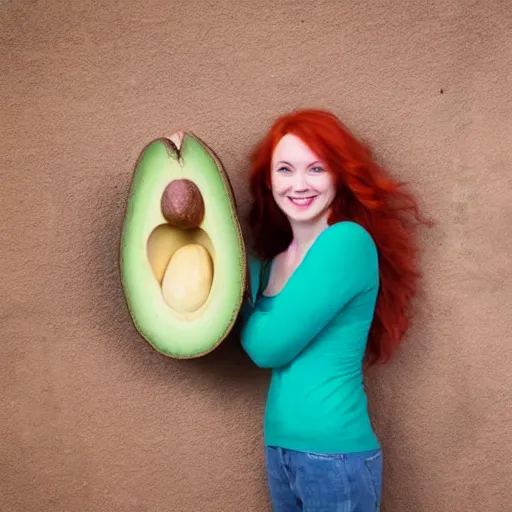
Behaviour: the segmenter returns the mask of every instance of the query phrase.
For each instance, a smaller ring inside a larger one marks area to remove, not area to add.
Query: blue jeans
[[[383,466],[383,457],[380,449],[362,452],[348,453],[325,454],[310,452],[302,452],[274,447],[267,447],[265,452],[267,475],[272,505],[274,512],[378,512],[380,508]]]

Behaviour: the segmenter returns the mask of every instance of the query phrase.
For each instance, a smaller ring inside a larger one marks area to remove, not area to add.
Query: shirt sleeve
[[[293,360],[329,323],[354,297],[374,286],[378,281],[378,270],[377,251],[373,240],[365,229],[353,222],[343,222],[331,226],[321,233],[280,293],[272,299],[271,309],[267,311],[256,308],[251,312],[241,330],[241,339],[242,347],[257,366],[264,368],[273,368],[282,366]]]
[[[262,269],[262,261],[257,257],[249,254],[247,258],[248,262],[247,276],[248,284],[248,289],[246,293],[244,293],[244,297],[237,321],[240,325],[244,325],[254,310],[254,305],[256,298],[260,280],[260,276]]]

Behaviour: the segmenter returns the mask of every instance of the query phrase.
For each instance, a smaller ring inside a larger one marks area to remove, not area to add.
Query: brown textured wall
[[[294,107],[317,106],[332,109],[375,148],[378,158],[411,184],[426,212],[437,220],[436,228],[423,233],[425,288],[416,323],[396,362],[371,374],[369,381],[372,416],[386,453],[384,512],[511,511],[512,463],[511,257],[512,223],[512,5],[505,0],[411,2],[338,0],[261,2],[225,0],[82,2],[3,0],[0,15],[0,173],[0,335],[1,341],[0,510],[8,512],[217,512],[269,510],[259,433],[268,375],[253,368],[241,352],[234,337],[208,358],[181,363],[161,357],[135,333],[123,302],[117,267],[119,232],[133,165],[145,142],[183,127],[194,131],[216,149],[231,176],[242,216],[247,212],[246,154],[273,117]]]

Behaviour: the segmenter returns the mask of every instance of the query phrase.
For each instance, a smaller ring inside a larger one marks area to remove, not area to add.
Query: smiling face
[[[292,222],[309,222],[317,220],[327,214],[330,206],[336,194],[336,187],[334,176],[328,171],[324,162],[299,138],[294,135],[287,134],[279,141],[272,156],[271,171],[271,182],[273,197],[279,207]]]

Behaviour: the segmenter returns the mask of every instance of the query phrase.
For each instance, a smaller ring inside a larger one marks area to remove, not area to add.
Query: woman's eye
[[[317,172],[322,172],[323,170],[323,168],[321,167],[317,167],[319,166],[312,168],[312,171],[316,173]]]
[[[288,169],[285,167],[280,167],[279,169],[278,167],[278,172],[288,172]]]

